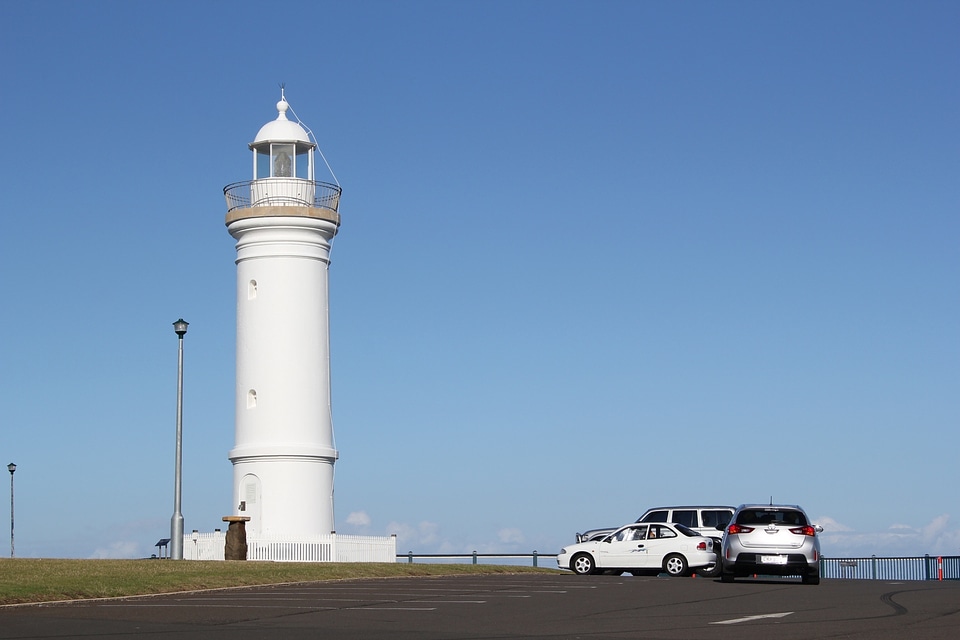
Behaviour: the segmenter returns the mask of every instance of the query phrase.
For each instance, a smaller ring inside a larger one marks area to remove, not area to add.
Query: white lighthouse
[[[328,307],[328,272],[332,241],[338,230],[340,186],[314,180],[314,155],[316,148],[303,126],[287,117],[289,106],[281,92],[277,118],[263,126],[249,146],[253,153],[253,179],[224,187],[227,204],[226,227],[237,243],[237,320],[235,446],[228,454],[233,466],[233,490],[235,515],[249,517],[245,531],[252,536],[299,536],[331,533],[334,528],[333,496],[334,466],[338,456],[333,437],[331,406]]]

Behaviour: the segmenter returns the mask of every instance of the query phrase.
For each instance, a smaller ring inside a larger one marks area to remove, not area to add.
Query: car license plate
[[[781,555],[761,555],[760,560],[762,564],[783,565],[787,565],[787,556]]]

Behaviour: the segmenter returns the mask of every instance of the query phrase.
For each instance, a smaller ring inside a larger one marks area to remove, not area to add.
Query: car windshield
[[[778,525],[807,526],[807,521],[802,512],[795,510],[771,508],[759,508],[755,509],[746,509],[740,512],[737,517],[737,524],[748,525]]]
[[[686,536],[691,537],[695,537],[702,535],[698,532],[693,530],[688,527],[681,524],[674,524],[676,530]]]

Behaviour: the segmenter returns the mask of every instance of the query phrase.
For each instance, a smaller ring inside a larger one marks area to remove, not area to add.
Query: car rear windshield
[[[690,537],[702,537],[700,533],[684,525],[680,524],[675,524],[675,528],[684,535]]]
[[[669,520],[667,518],[668,514],[668,510],[660,510],[651,512],[641,519],[637,520],[637,522],[652,523],[665,523]]]
[[[791,509],[763,508],[747,509],[740,511],[735,522],[742,525],[764,525],[769,524],[799,526],[806,526],[808,523],[803,513],[799,511]]]

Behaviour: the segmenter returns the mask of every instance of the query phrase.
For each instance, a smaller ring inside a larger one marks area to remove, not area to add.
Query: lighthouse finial
[[[278,120],[287,120],[286,112],[289,106],[285,98],[285,83],[280,83],[279,85],[281,89],[281,100],[277,103],[278,115]]]

